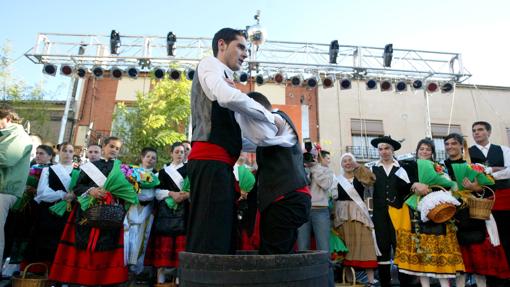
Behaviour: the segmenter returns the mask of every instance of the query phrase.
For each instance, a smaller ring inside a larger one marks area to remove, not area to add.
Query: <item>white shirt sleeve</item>
[[[274,123],[274,116],[261,105],[236,88],[230,86],[225,80],[225,66],[217,59],[213,57],[205,57],[199,64],[197,70],[199,80],[204,92],[209,99],[213,101],[217,101],[220,106],[242,114],[262,121],[266,121],[272,124]]]
[[[504,161],[504,165],[505,169],[492,173],[492,175],[496,180],[509,179],[510,179],[510,148],[505,146],[501,146],[501,147],[503,151]]]
[[[297,137],[293,131],[291,126],[278,114],[274,114],[276,125],[271,124],[267,122],[258,120],[236,113],[235,116],[237,121],[240,126],[244,138],[245,138],[250,142],[257,146],[273,146],[277,145],[285,147],[293,147],[297,142]]]
[[[168,196],[169,191],[165,189],[156,189],[155,192],[155,196],[158,201],[160,201],[168,197],[169,195]]]
[[[55,191],[49,187],[49,167],[46,167],[42,170],[37,189],[37,194],[34,199],[38,203],[42,202],[41,201],[50,203],[58,201],[63,199],[66,193],[61,190]]]

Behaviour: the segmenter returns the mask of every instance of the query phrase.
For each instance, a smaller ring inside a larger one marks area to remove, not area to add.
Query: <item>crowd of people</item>
[[[42,262],[49,268],[49,277],[56,285],[101,286],[128,283],[151,266],[155,284],[179,280],[179,253],[183,251],[212,254],[234,254],[238,249],[257,250],[263,255],[284,254],[315,249],[342,256],[332,256],[328,270],[328,286],[334,286],[338,267],[365,270],[368,286],[391,286],[392,277],[391,266],[397,266],[399,286],[430,286],[430,279],[438,280],[441,286],[465,286],[467,273],[472,275],[478,286],[507,286],[509,282],[510,231],[505,221],[510,211],[510,148],[490,143],[491,124],[481,121],[472,124],[474,145],[468,149],[463,135],[453,133],[443,138],[448,158],[441,163],[435,161],[435,145],[429,138],[418,141],[413,160],[396,161],[395,153],[402,145],[388,136],[376,137],[371,143],[378,151],[380,159],[370,166],[359,163],[353,154],[345,153],[340,156],[341,171],[330,169],[331,153],[317,146],[303,148],[292,120],[283,112],[274,109],[266,96],[257,92],[245,94],[235,88],[233,72],[238,70],[246,56],[246,39],[242,31],[226,28],[219,31],[213,39],[214,55],[201,61],[192,84],[191,98],[193,133],[191,142],[176,142],[169,149],[171,160],[158,170],[158,152],[153,147],[140,147],[139,162],[123,164],[119,159],[123,140],[114,136],[87,147],[87,158],[78,163],[74,160],[74,146],[68,142],[52,147],[43,144],[36,147],[35,157],[31,159],[32,140],[17,123],[18,117],[12,108],[2,105],[0,110],[0,256],[23,268],[31,263]],[[485,200],[494,200],[494,205],[484,219],[471,214],[473,200]],[[433,218],[433,209],[441,207],[455,209],[449,216]],[[354,281],[355,277],[347,275],[347,280]]]

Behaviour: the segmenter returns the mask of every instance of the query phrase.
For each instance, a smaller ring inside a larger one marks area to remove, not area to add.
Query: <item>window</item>
[[[450,125],[450,129],[448,131],[448,124],[431,124],[432,139],[435,145],[436,153],[436,161],[442,161],[446,159],[446,155],[444,143],[444,138],[450,133],[457,133],[462,134],[460,125]]]
[[[382,120],[371,120],[351,119],[351,124],[352,146],[347,146],[346,151],[351,153],[355,155],[358,159],[363,160],[369,160],[378,158],[378,154],[377,149],[370,144],[371,140],[380,136],[384,135],[383,124]]]

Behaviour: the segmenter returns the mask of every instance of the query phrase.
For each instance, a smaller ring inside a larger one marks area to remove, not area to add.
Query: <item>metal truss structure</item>
[[[383,47],[371,47],[347,45],[339,45],[337,64],[329,64],[329,43],[290,42],[286,41],[267,41],[261,46],[250,45],[250,56],[245,63],[245,67],[252,75],[263,74],[269,77],[276,73],[297,74],[323,77],[330,75],[337,78],[348,77],[356,79],[422,80],[448,82],[461,82],[472,76],[463,69],[461,54],[457,53],[402,49],[393,49],[391,68],[383,66]],[[167,38],[163,36],[120,35],[121,43],[117,54],[110,54],[110,35],[65,34],[59,33],[39,33],[35,45],[25,56],[36,64],[75,65],[88,68],[100,66],[107,70],[111,67],[129,68],[133,66],[148,71],[156,67],[167,68],[173,64],[181,68],[194,68],[201,58],[212,53],[210,38],[192,37],[177,37],[174,56],[168,56]]]

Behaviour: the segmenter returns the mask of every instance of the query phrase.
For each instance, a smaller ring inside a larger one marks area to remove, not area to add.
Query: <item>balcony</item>
[[[364,161],[370,161],[378,159],[379,157],[377,149],[371,146],[346,146],[346,152],[349,152],[353,154],[357,159],[357,160]]]

